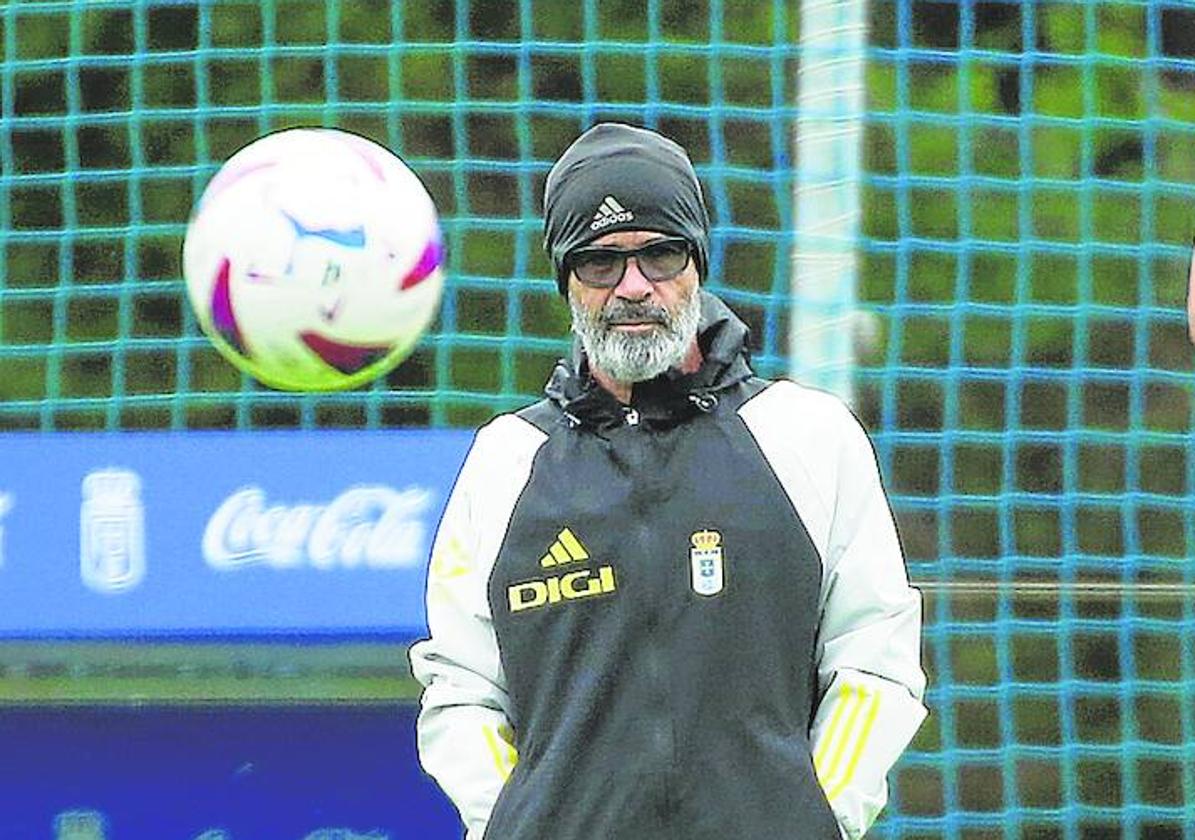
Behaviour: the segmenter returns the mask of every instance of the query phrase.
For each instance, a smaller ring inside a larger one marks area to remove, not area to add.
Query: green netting
[[[793,24],[782,3],[759,12],[740,2],[699,18],[663,4],[570,8],[511,3],[350,4],[289,2],[280,4],[16,3],[4,8],[6,104],[1,139],[5,152],[5,296],[3,420],[9,427],[70,428],[445,425],[467,425],[540,394],[546,368],[564,349],[568,313],[555,299],[540,246],[539,197],[549,163],[581,128],[599,118],[636,120],[667,130],[692,146],[731,240],[717,246],[726,268],[747,278],[727,290],[752,311],[775,369],[786,233]],[[394,148],[424,177],[444,216],[451,280],[437,327],[413,359],[371,389],[347,395],[295,396],[271,392],[234,373],[200,336],[180,294],[178,247],[191,202],[223,158],[262,132],[300,124],[336,125],[363,133]],[[722,21],[745,16],[752,22],[748,39],[728,40]]]
[[[786,371],[799,6],[785,0],[325,2],[9,2],[0,9],[0,429],[468,426],[537,397],[550,363],[564,351],[567,320],[540,248],[539,196],[549,164],[578,131],[600,119],[625,119],[661,128],[691,149],[714,217],[713,285],[753,327],[758,367],[769,376]],[[1195,10],[1181,2],[924,2],[871,0],[858,298],[876,330],[858,341],[856,408],[873,432],[915,578],[925,586],[931,718],[893,778],[892,800],[877,837],[1195,837],[1195,605],[1195,457],[1190,456],[1192,363],[1182,313],[1195,189]],[[348,127],[398,150],[425,179],[444,216],[450,275],[440,320],[412,358],[381,382],[350,394],[293,396],[261,388],[223,362],[198,331],[184,301],[178,255],[188,208],[222,159],[259,133],[303,123]]]

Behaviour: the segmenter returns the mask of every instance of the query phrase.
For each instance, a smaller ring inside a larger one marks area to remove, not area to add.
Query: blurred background
[[[1188,2],[652,0],[429,0],[425,2],[40,2],[9,0],[0,10],[0,444],[39,433],[465,429],[537,398],[553,361],[568,351],[568,319],[540,245],[542,181],[553,160],[581,130],[602,119],[651,125],[687,146],[703,182],[713,222],[711,287],[750,324],[757,370],[834,389],[848,398],[873,436],[914,579],[925,593],[929,720],[892,777],[892,800],[871,837],[1195,838],[1195,460],[1190,451],[1192,351],[1183,315],[1195,193],[1195,11]],[[358,131],[398,152],[423,179],[442,213],[448,280],[439,319],[411,358],[372,386],[344,394],[284,394],[261,387],[226,363],[196,328],[181,282],[180,243],[192,204],[224,158],[262,133],[303,124]],[[157,714],[177,715],[202,734],[204,714],[306,710],[332,721],[376,713],[372,738],[408,739],[412,697],[403,639],[171,641],[22,638],[16,633],[0,645],[0,729],[21,730],[40,709],[66,709],[46,729],[103,712],[128,714],[129,733]],[[57,829],[127,836],[85,808]],[[431,791],[419,808],[444,809]]]

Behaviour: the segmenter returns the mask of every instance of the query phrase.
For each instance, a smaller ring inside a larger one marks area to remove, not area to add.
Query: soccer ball
[[[442,242],[435,205],[418,177],[396,156],[378,144],[357,135],[335,129],[297,128],[266,135],[239,150],[224,163],[205,189],[189,220],[183,247],[183,268],[189,299],[203,331],[230,362],[267,385],[284,390],[319,391],[349,389],[381,376],[408,356],[436,314],[442,292]]]

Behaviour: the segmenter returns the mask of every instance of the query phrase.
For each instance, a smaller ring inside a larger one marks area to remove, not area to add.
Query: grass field
[[[218,643],[10,642],[0,644],[0,704],[114,704],[127,705],[169,703],[239,704],[252,703],[384,703],[409,701],[417,697],[418,686],[410,675],[405,645],[369,642],[288,644],[282,643]]]

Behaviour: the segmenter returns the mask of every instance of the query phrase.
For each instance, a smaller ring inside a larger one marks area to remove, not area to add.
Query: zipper
[[[628,406],[624,406],[623,409],[624,417],[624,421],[626,425],[631,427],[638,426],[640,421],[640,414],[635,408]]]

